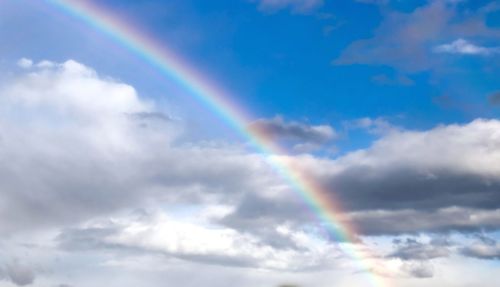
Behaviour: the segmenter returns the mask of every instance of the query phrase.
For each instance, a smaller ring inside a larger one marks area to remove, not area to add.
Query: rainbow
[[[247,128],[251,118],[247,112],[234,103],[226,93],[212,84],[205,76],[199,74],[166,47],[144,33],[135,29],[131,24],[127,24],[90,1],[72,0],[44,0],[60,11],[82,21],[91,27],[110,38],[181,86],[219,116],[224,121],[239,133],[262,153],[268,155],[269,163],[279,175],[291,185],[295,191],[325,225],[329,233],[342,242],[356,243],[356,231],[354,226],[343,222],[340,218],[341,208],[326,190],[292,163],[274,155],[284,154],[283,150],[276,144],[263,131]],[[371,286],[389,286],[388,282],[372,271],[375,267],[374,260],[368,251],[363,251],[353,246],[354,244],[342,244],[343,250],[359,263],[360,267],[368,274]]]

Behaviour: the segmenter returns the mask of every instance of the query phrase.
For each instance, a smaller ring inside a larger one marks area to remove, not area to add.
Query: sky
[[[206,102],[172,73],[165,73],[158,66],[105,31],[49,0],[0,0],[0,287],[31,286],[44,287],[221,286],[256,287],[449,286],[454,287],[497,286],[500,276],[500,1],[477,0],[155,0],[60,0],[69,5],[85,3],[148,39],[192,71],[233,106],[240,124]],[[332,206],[333,221],[326,219],[288,173],[321,188],[321,206]],[[266,137],[259,146],[249,134]]]

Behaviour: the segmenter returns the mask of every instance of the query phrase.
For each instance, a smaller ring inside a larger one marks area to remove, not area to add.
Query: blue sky
[[[304,286],[364,286],[369,277],[343,249],[343,243],[360,250],[370,249],[377,267],[370,272],[395,286],[495,286],[500,254],[500,168],[500,2],[483,0],[229,0],[211,1],[193,0],[89,1],[170,49],[251,115],[247,127],[262,130],[286,148],[287,155],[259,154],[224,121],[171,78],[166,77],[111,38],[45,1],[0,0],[0,183],[0,251],[0,286],[163,286],[164,282],[178,286],[199,286],[201,281],[215,287],[231,281],[240,286],[277,286],[288,282]],[[303,168],[344,207],[343,219],[358,226],[360,242],[341,243],[330,240],[311,210],[292,192],[293,188],[266,163],[270,160],[285,160]],[[196,271],[199,279],[189,276]]]

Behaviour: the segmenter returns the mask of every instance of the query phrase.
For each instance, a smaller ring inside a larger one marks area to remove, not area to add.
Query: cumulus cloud
[[[500,53],[500,48],[496,47],[490,48],[492,47],[486,47],[478,46],[463,39],[458,39],[448,44],[443,44],[435,47],[434,50],[437,53],[461,54],[470,55],[489,55],[493,54]]]
[[[363,234],[393,234],[426,231],[445,232],[451,230],[469,232],[484,228],[497,230],[500,207],[500,199],[497,191],[500,187],[500,170],[497,163],[500,159],[500,121],[479,119],[467,124],[440,126],[427,131],[394,131],[383,136],[369,148],[352,152],[332,160],[315,158],[309,155],[279,158],[312,177],[329,192],[330,200],[341,202],[346,212],[344,219],[355,223]],[[286,216],[300,210],[300,204],[288,203],[280,206],[279,202],[268,203],[265,197],[249,197],[232,213],[226,217],[227,222],[253,229],[252,223],[246,220],[251,210],[260,210],[258,217],[270,222],[284,220]],[[295,218],[300,221],[307,216],[302,217],[297,214]]]
[[[272,181],[278,182],[260,156],[249,154],[241,150],[199,146],[173,146],[172,140],[178,138],[182,125],[177,121],[172,121],[160,108],[140,97],[131,86],[99,76],[95,71],[73,60],[61,64],[44,61],[52,64],[34,68],[7,85],[0,88],[0,179],[1,198],[0,203],[0,233],[7,234],[17,230],[26,230],[76,222],[122,209],[146,205],[154,198],[154,202],[215,200],[216,196],[232,192],[233,196],[220,196],[221,200],[237,200],[244,191],[263,186],[273,186]],[[258,180],[248,175],[259,175]]]
[[[12,82],[0,87],[0,130],[1,138],[0,191],[0,234],[11,235],[28,231],[65,229],[59,239],[64,250],[99,249],[140,250],[145,253],[158,253],[185,260],[215,264],[286,270],[317,268],[329,266],[335,246],[326,241],[312,244],[310,251],[303,251],[314,238],[299,230],[269,226],[265,233],[246,233],[237,226],[224,225],[221,219],[243,200],[253,195],[270,201],[274,199],[298,203],[297,198],[290,197],[290,189],[270,168],[262,155],[249,153],[245,149],[186,144],[174,145],[182,127],[178,120],[174,120],[151,102],[140,97],[132,86],[98,75],[93,69],[72,60],[63,63],[45,62],[35,64]],[[332,128],[283,123],[286,129],[319,141],[333,136]],[[109,216],[122,212],[162,206],[168,210],[156,216],[136,218],[125,217],[119,223],[109,222]],[[176,217],[177,206],[184,206],[186,215],[203,206],[203,216],[197,213],[193,222],[186,222]],[[276,243],[278,237],[285,239],[280,247]],[[81,225],[85,225],[74,229],[64,227]],[[91,223],[99,218],[99,224]]]
[[[260,10],[267,12],[274,12],[286,8],[290,8],[293,12],[298,13],[307,13],[312,11],[322,6],[323,4],[323,0],[256,0],[259,2],[258,6]]]
[[[342,202],[346,211],[337,218],[359,225],[361,235],[395,234],[433,231],[497,229],[500,215],[496,190],[499,186],[500,122],[496,120],[477,120],[467,124],[441,126],[425,131],[398,130],[379,134],[381,138],[370,147],[333,158],[320,158],[310,155],[291,156],[254,154],[237,146],[229,148],[177,143],[183,128],[181,120],[174,120],[157,105],[140,97],[133,87],[99,75],[92,69],[74,61],[56,63],[34,64],[12,82],[0,87],[0,233],[6,235],[46,228],[59,231],[58,247],[68,252],[104,249],[121,255],[130,253],[157,254],[192,262],[289,271],[319,269],[336,264],[339,255],[337,242],[332,242],[322,226],[306,206],[266,163],[269,159],[292,163],[294,168],[304,171],[330,192],[324,196]],[[304,142],[321,143],[335,138],[335,131],[330,126],[313,126],[276,118],[253,123],[274,132],[275,136]],[[359,123],[365,128],[374,128],[383,123],[370,118]],[[405,257],[420,246],[402,246],[397,254]],[[428,277],[430,270],[413,266],[414,276]],[[28,282],[29,276],[18,276],[19,282]],[[139,211],[153,209],[152,216]],[[430,258],[435,250],[423,250]],[[140,214],[129,215],[132,210]]]

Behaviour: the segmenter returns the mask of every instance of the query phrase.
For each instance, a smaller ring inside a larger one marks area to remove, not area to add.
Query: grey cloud
[[[478,120],[463,126],[454,125],[441,127],[425,132],[417,132],[405,131],[392,133],[378,141],[370,149],[356,152],[339,159],[333,166],[340,169],[323,179],[325,185],[329,186],[346,208],[351,210],[376,209],[408,209],[431,210],[455,206],[492,210],[500,208],[498,191],[500,187],[500,172],[495,163],[500,158],[500,139],[496,135],[500,126],[500,120]]]
[[[478,233],[475,237],[479,240],[460,249],[461,254],[466,256],[480,259],[491,260],[496,260],[500,259],[500,244],[494,239],[488,236],[483,233]]]
[[[371,235],[410,234],[425,232],[446,232],[454,231],[471,233],[483,230],[495,230],[500,229],[500,210],[478,210],[454,207],[449,207],[433,211],[399,210],[392,211],[387,210],[356,212],[350,214],[350,221],[356,225],[361,233]]]
[[[368,149],[355,151],[332,160],[304,156],[288,157],[295,169],[298,167],[311,176],[326,189],[330,191],[331,200],[341,202],[346,214],[345,220],[353,223],[361,233],[374,235],[429,232],[446,232],[453,230],[464,232],[473,232],[483,229],[493,230],[499,228],[500,216],[500,169],[497,164],[500,160],[500,120],[477,120],[467,124],[459,125],[440,126],[427,131],[395,131],[383,136]],[[226,223],[253,230],[252,224],[245,223],[256,214],[247,213],[252,210],[259,210],[258,218],[264,218],[269,222],[286,221],[290,214],[297,214],[293,217],[298,225],[309,223],[315,218],[307,217],[307,209],[301,211],[301,203],[286,203],[280,198],[271,203],[268,198],[249,198],[240,204],[235,211],[227,216]]]
[[[282,117],[275,117],[271,119],[259,119],[250,124],[248,128],[276,139],[285,139],[318,144],[322,144],[335,138],[336,134],[335,130],[329,125],[310,125],[293,121],[291,122],[286,122]]]
[[[421,210],[433,210],[449,206],[459,206],[473,208],[495,209],[500,207],[499,201],[500,197],[496,191],[500,189],[500,179],[484,177],[479,175],[431,169],[423,171],[404,165],[396,164],[392,167],[387,167],[383,170],[377,170],[377,167],[351,167],[340,174],[328,180],[330,189],[336,193],[340,201],[344,203],[345,207],[351,210],[388,209],[406,209],[413,208]]]
[[[396,245],[396,250],[388,256],[391,257],[399,258],[403,260],[421,260],[426,261],[432,259],[449,256],[450,252],[448,248],[447,244],[437,244],[434,242],[422,243],[414,239],[408,239],[403,242]]]
[[[495,260],[499,260],[500,258],[500,244],[497,243],[493,244],[480,243],[476,243],[469,246],[465,247],[461,251],[463,255],[471,257],[480,259]]]
[[[32,284],[35,280],[35,273],[31,268],[16,261],[6,264],[5,269],[5,276],[13,283],[18,286],[23,286]]]
[[[430,264],[423,262],[413,262],[409,263],[405,263],[402,267],[402,271],[409,275],[409,276],[417,278],[430,278],[434,276],[434,268]]]

